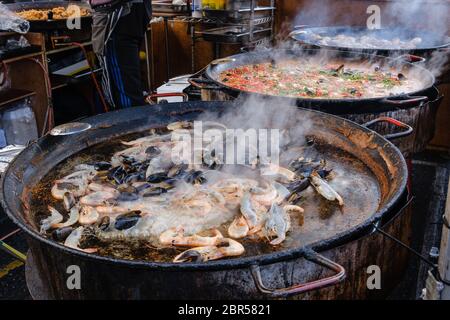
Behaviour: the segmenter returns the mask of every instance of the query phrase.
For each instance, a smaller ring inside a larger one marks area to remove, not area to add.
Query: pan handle
[[[221,87],[211,80],[206,79],[194,78],[189,78],[188,81],[191,85],[197,88],[205,90],[219,90],[222,88]]]
[[[413,96],[407,95],[400,98],[392,98],[388,97],[381,100],[382,103],[391,105],[400,106],[416,105],[421,102],[424,102],[428,100],[428,96]]]
[[[216,59],[210,62],[210,65],[214,67],[215,66],[226,63],[230,63],[236,61],[236,59],[235,58],[227,57],[226,58],[222,58]]]
[[[405,129],[406,130],[402,132],[383,135],[383,137],[389,140],[408,136],[413,133],[413,129],[411,126],[400,121],[390,117],[380,117],[363,124],[363,126],[368,128],[373,125],[373,124],[382,122],[386,122],[390,123],[394,125]]]
[[[424,63],[426,60],[426,58],[419,56],[411,54],[403,54],[393,60],[398,60],[414,64],[419,63]]]
[[[308,25],[297,25],[293,27],[294,29],[294,30],[290,32],[288,36],[292,38],[293,37],[298,34],[302,34],[307,32],[303,29],[309,27]]]
[[[158,98],[173,97],[182,97],[183,101],[184,102],[188,101],[188,96],[186,93],[178,92],[175,92],[171,93],[161,93],[151,94],[146,97],[146,101],[149,102],[153,101]]]
[[[296,25],[293,27],[295,31],[296,30],[303,29],[309,27],[309,25],[304,24],[302,25]]]
[[[272,298],[287,297],[304,293],[335,285],[344,280],[346,276],[346,272],[343,266],[339,265],[339,264],[328,259],[312,250],[307,250],[304,256],[305,259],[335,272],[332,276],[331,276],[309,282],[298,284],[285,288],[279,288],[275,289],[266,287],[263,282],[259,265],[252,265],[251,270],[252,276],[258,291]]]

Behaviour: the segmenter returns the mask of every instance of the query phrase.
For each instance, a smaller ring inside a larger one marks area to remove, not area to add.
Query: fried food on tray
[[[51,12],[50,16],[52,15],[51,19],[56,20],[66,19],[70,17],[82,17],[87,16],[91,13],[87,8],[83,8],[76,5],[70,5],[66,8],[62,7],[57,7],[50,9],[33,9],[21,11],[16,13],[17,15],[26,20],[31,20],[29,21],[38,20],[49,20],[49,13]]]

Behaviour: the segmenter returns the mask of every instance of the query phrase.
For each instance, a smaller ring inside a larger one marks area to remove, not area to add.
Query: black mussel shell
[[[72,193],[68,192],[65,192],[63,198],[63,204],[64,208],[66,211],[70,211],[70,209],[74,206],[76,202],[75,198]]]
[[[65,227],[57,229],[54,230],[51,235],[54,240],[60,242],[65,241],[67,237],[71,234],[74,229],[73,228],[69,226],[70,227]]]
[[[110,224],[110,217],[108,216],[104,216],[104,218],[103,216],[99,222],[98,227],[98,228],[103,231],[106,231],[108,228]]]
[[[202,171],[198,171],[192,170],[186,175],[185,180],[187,182],[193,184],[202,184],[206,182],[207,182],[207,180]]]
[[[124,183],[130,183],[144,180],[145,178],[145,174],[142,172],[134,172],[136,173],[131,173],[125,176],[123,180]]]
[[[141,217],[139,211],[132,211],[118,216],[115,221],[114,227],[118,230],[125,230],[135,226]]]
[[[146,181],[150,183],[159,183],[164,181],[168,179],[168,177],[166,173],[165,172],[161,172],[159,173],[151,174],[151,175],[147,177]]]
[[[161,150],[155,146],[149,146],[145,151],[145,153],[149,156],[154,157],[160,154],[161,154]]]
[[[126,183],[119,185],[117,188],[118,191],[120,192],[137,193],[137,188],[128,184],[124,184]]]
[[[145,183],[135,188],[137,193],[139,193],[147,189],[152,187],[152,184],[148,183]]]
[[[306,179],[302,179],[298,180],[292,182],[287,185],[286,186],[289,191],[291,191],[291,193],[299,193],[307,189],[310,184],[309,180],[305,178]]]
[[[121,184],[123,183],[123,179],[126,174],[125,170],[122,167],[118,166],[119,167],[114,167],[110,169],[108,175],[108,179],[111,180],[115,181],[117,184]]]
[[[108,170],[112,167],[111,163],[103,161],[102,161],[94,164],[94,166],[95,170],[99,171],[103,171]]]
[[[162,194],[167,192],[167,189],[160,187],[155,187],[153,188],[147,189],[143,195],[143,197],[149,197],[158,196]]]
[[[119,196],[115,199],[118,201],[135,201],[139,199],[139,198],[138,194],[129,192],[121,192]]]
[[[167,175],[169,178],[173,178],[182,176],[186,171],[188,167],[188,164],[181,164],[179,165],[175,165],[170,168],[167,173]]]

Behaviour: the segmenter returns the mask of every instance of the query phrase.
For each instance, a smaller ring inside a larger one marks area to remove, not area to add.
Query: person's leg
[[[125,16],[121,17],[114,30],[109,43],[109,48],[107,56],[111,71],[110,73],[114,83],[113,95],[117,106],[121,108],[143,105],[144,102],[139,55],[140,48],[144,35],[145,30],[146,12],[142,3],[132,4],[130,13]]]

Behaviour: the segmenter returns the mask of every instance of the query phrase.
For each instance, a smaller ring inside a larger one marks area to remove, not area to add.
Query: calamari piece
[[[296,179],[296,174],[292,171],[286,168],[281,167],[275,164],[271,163],[262,168],[261,169],[261,175],[271,179],[274,180],[279,181],[283,183],[288,183]]]
[[[235,218],[228,228],[228,234],[231,238],[235,239],[239,239],[243,238],[247,236],[249,232],[249,227],[246,220],[243,216],[238,216],[240,217]]]
[[[258,223],[258,219],[257,214],[254,209],[251,200],[251,195],[249,192],[245,192],[241,200],[240,210],[243,216],[246,220],[250,229],[254,228]]]
[[[63,196],[63,204],[64,208],[66,211],[70,211],[72,208],[76,203],[76,202],[75,198],[71,192],[66,192]]]
[[[63,215],[60,213],[54,208],[50,206],[48,206],[48,210],[50,211],[50,216],[46,218],[41,221],[41,225],[40,232],[43,233],[50,229],[55,225],[62,222],[63,220]]]
[[[148,145],[151,144],[158,142],[166,142],[171,140],[171,134],[168,134],[164,135],[153,135],[147,136],[130,141],[127,142],[123,141],[121,143],[128,146]]]
[[[51,193],[54,199],[63,200],[64,196],[65,193],[70,192],[73,196],[78,197],[85,195],[87,190],[87,181],[83,180],[73,180],[67,181],[59,180],[54,182],[54,184],[51,190]]]
[[[79,215],[78,222],[82,225],[91,225],[97,222],[100,216],[96,208],[89,206],[83,206]]]
[[[160,243],[164,245],[168,245],[186,247],[194,247],[213,246],[217,244],[222,238],[223,240],[223,235],[216,229],[212,230],[213,236],[201,236],[197,235],[185,236],[183,228],[172,228],[162,233],[159,238]]]
[[[67,192],[71,192],[74,197],[78,197],[82,196],[86,193],[89,180],[95,176],[96,171],[88,170],[80,170],[82,171],[77,171],[61,179],[56,180],[51,190],[51,193],[54,198],[59,200],[63,200],[64,194]]]
[[[317,173],[316,171],[311,174],[309,179],[310,179],[311,184],[320,195],[329,201],[337,201],[340,206],[343,206],[344,204],[343,198],[328,184],[328,182],[321,178],[318,172]]]
[[[110,192],[115,194],[117,193],[118,195],[118,192],[114,187],[98,183],[94,182],[93,182],[88,185],[88,189],[95,192],[103,191]]]
[[[69,216],[68,220],[63,223],[59,223],[55,224],[52,225],[53,228],[62,228],[71,226],[77,223],[79,219],[79,209],[77,206],[73,206],[70,210]]]
[[[80,240],[83,234],[84,228],[85,227],[81,226],[72,231],[71,233],[66,239],[64,243],[65,246],[78,250],[88,253],[93,253],[97,251],[97,249],[95,248],[91,248],[83,249],[79,248],[79,246]]]
[[[183,129],[191,129],[193,124],[191,123],[193,122],[185,121],[178,121],[176,122],[170,123],[167,127],[168,130],[173,131]]]
[[[238,242],[232,239],[227,238],[223,238],[216,246],[208,246],[193,248],[185,251],[178,255],[174,258],[173,262],[180,263],[189,261],[198,262],[205,262],[213,260],[216,260],[228,257],[239,256],[245,252],[245,248]]]
[[[107,201],[116,197],[116,194],[112,192],[104,191],[98,191],[87,195],[80,198],[80,202],[82,205],[91,206],[100,206],[104,204]]]
[[[263,232],[267,239],[272,239],[270,242],[271,245],[278,245],[282,243],[286,238],[286,234],[290,228],[290,218],[289,214],[284,211],[280,206],[274,203],[271,207],[269,211],[264,225]]]
[[[277,193],[277,197],[275,200],[276,203],[282,203],[291,193],[285,186],[279,183],[275,182],[273,182],[272,186],[276,189]]]

